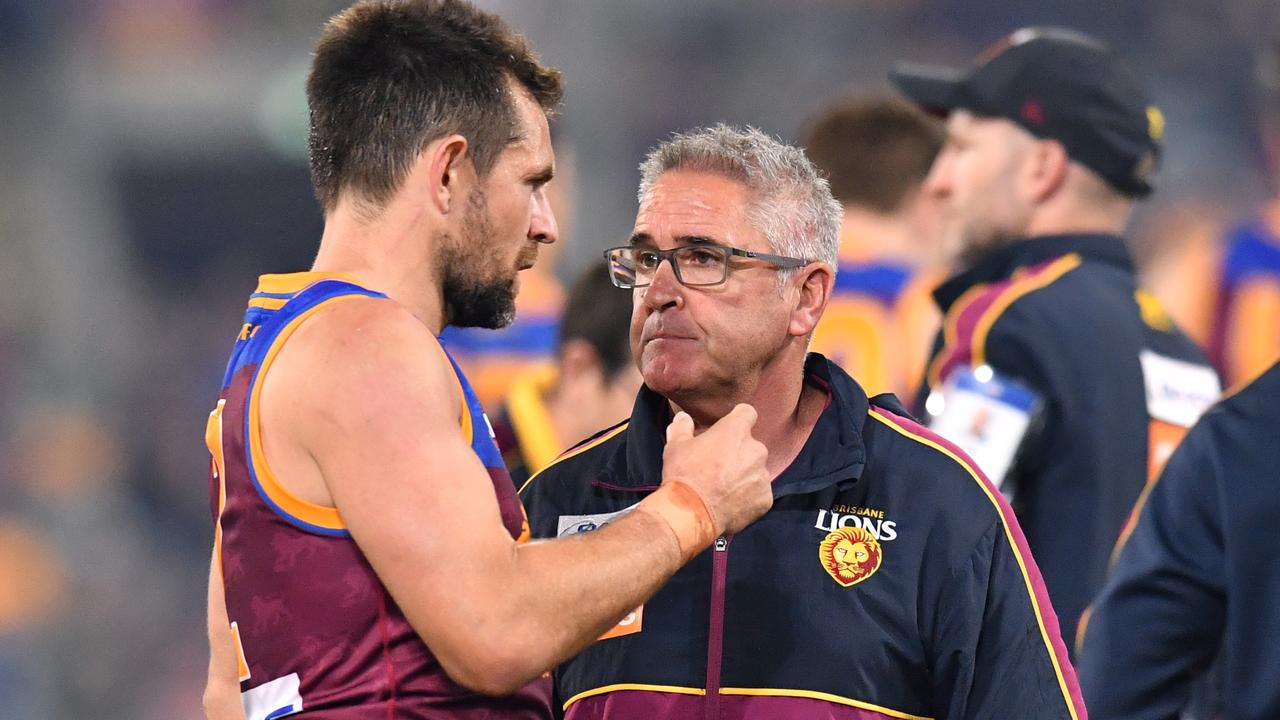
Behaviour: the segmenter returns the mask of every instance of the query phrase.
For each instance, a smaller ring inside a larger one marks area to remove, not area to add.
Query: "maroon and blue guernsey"
[[[356,298],[386,298],[346,277],[317,273],[263,276],[250,301],[206,436],[213,459],[210,482],[217,548],[225,589],[226,605],[239,660],[240,688],[246,720],[265,720],[289,716],[350,720],[368,718],[544,718],[550,715],[548,681],[538,681],[503,699],[482,697],[454,683],[407,620],[348,532],[336,508],[316,505],[291,494],[267,466],[258,418],[261,381],[281,346],[305,320],[324,306]],[[454,364],[464,405],[459,424],[492,478],[503,521],[514,539],[528,534],[523,511],[490,433],[479,402]]]

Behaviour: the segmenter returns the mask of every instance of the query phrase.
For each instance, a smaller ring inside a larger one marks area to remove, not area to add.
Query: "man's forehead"
[[[717,174],[682,170],[671,170],[660,175],[642,199],[640,205],[641,213],[651,212],[701,213],[725,217],[737,217],[748,201],[748,191],[741,183]]]
[[[533,150],[545,149],[550,152],[550,138],[549,121],[546,110],[537,102],[529,91],[522,87],[508,87],[513,97],[517,120],[516,137],[511,139],[511,144],[525,146]]]
[[[748,197],[747,189],[736,181],[714,174],[683,171],[670,171],[660,176],[641,201],[635,224],[635,234],[644,236],[648,241],[663,242],[682,236],[696,236],[726,243],[742,242],[751,232],[745,214]]]

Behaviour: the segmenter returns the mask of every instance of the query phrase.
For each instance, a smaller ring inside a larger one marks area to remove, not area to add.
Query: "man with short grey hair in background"
[[[767,447],[774,500],[772,511],[741,532],[721,536],[611,630],[553,673],[557,705],[567,718],[705,717],[710,718],[1085,718],[1078,688],[1037,570],[1007,503],[963,453],[912,421],[891,394],[868,398],[856,381],[807,345],[833,291],[841,208],[804,153],[756,131],[718,126],[675,136],[655,149],[643,163],[638,215],[628,244],[605,251],[615,286],[632,292],[631,351],[645,381],[628,421],[601,432],[531,479],[521,491],[535,538],[592,532],[624,516],[659,486],[663,471],[663,432],[674,413],[686,412],[699,433],[740,403],[753,405],[759,416],[752,434]]]

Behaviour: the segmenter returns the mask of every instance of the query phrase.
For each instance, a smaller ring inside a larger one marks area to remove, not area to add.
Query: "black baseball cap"
[[[1009,119],[1038,137],[1060,141],[1071,159],[1093,170],[1117,190],[1131,197],[1145,197],[1154,187],[1164,121],[1159,109],[1150,104],[1137,78],[1106,45],[1080,32],[1058,28],[1021,28],[984,51],[972,68],[959,69],[899,62],[890,73],[890,79],[906,96],[929,112],[944,114],[959,108],[981,115]]]

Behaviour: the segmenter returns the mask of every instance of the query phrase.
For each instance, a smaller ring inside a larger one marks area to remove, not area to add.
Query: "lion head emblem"
[[[867,579],[879,569],[882,559],[882,550],[879,542],[870,532],[858,527],[842,527],[830,532],[819,545],[819,558],[824,568],[836,582],[844,587],[848,587]]]

